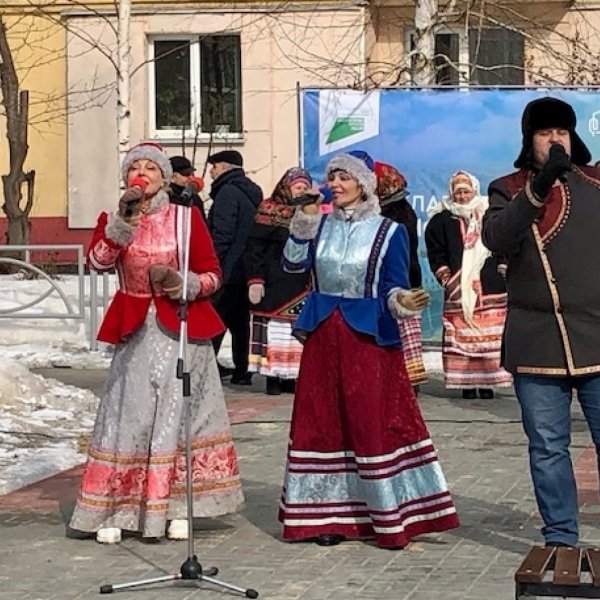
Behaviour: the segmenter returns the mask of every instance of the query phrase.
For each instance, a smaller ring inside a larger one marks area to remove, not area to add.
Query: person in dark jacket
[[[377,179],[377,194],[380,201],[381,215],[395,222],[403,224],[407,230],[409,238],[410,259],[409,268],[409,280],[411,289],[417,289],[422,287],[422,274],[418,256],[418,244],[417,215],[407,199],[408,194],[406,178],[393,166],[382,162],[376,161],[373,166]],[[419,386],[427,381],[422,354],[421,314],[398,320],[407,371],[415,392],[418,393]]]
[[[248,292],[251,305],[251,317],[250,370],[267,376],[267,394],[277,395],[283,392],[293,392],[299,369],[303,346],[292,334],[292,328],[309,292],[309,273],[287,273],[282,266],[283,250],[289,235],[289,224],[296,208],[291,203],[293,198],[306,193],[312,187],[312,179],[308,171],[294,166],[286,172],[277,184],[271,196],[261,202],[251,231],[246,254],[246,274],[248,278]]]
[[[515,389],[522,413],[523,426],[529,441],[530,468],[538,507],[544,523],[541,531],[547,546],[575,546],[578,540],[578,506],[576,485],[569,451],[571,423],[570,407],[575,389],[590,429],[597,455],[600,450],[600,281],[597,264],[600,248],[598,225],[600,218],[600,170],[587,165],[591,159],[590,152],[576,132],[576,116],[570,105],[558,99],[546,97],[529,102],[522,116],[522,150],[514,165],[519,170],[494,181],[489,186],[490,206],[483,219],[483,241],[491,250],[507,256],[508,314],[504,334],[504,365],[514,376]]]
[[[487,198],[480,195],[480,185],[478,179],[465,171],[459,171],[450,178],[449,195],[436,209],[425,230],[425,238],[430,268],[444,290],[443,331],[442,355],[446,388],[462,390],[463,399],[475,399],[477,387],[482,400],[494,398],[492,386],[509,387],[512,382],[511,376],[501,366],[501,341],[506,312],[506,290],[501,267],[502,259],[492,254],[483,244],[481,238],[481,222],[488,204]]]
[[[209,173],[213,181],[210,193],[213,203],[208,216],[209,228],[222,271],[224,284],[222,290],[214,299],[214,306],[230,332],[232,341],[232,355],[234,366],[231,382],[242,385],[250,385],[252,375],[248,371],[249,333],[249,302],[244,260],[249,234],[254,222],[257,208],[263,197],[261,188],[247,177],[243,168],[243,159],[240,153],[234,150],[224,150],[208,157],[207,161],[211,166]],[[223,339],[223,334],[212,341],[217,355]],[[221,375],[227,375],[226,371],[221,367]]]
[[[173,172],[169,186],[168,193],[169,197],[172,202],[180,198],[181,195],[193,176],[196,170],[190,160],[183,156],[174,156],[169,159]],[[202,199],[198,193],[194,193],[191,198],[193,206],[197,207],[206,223],[206,216]]]

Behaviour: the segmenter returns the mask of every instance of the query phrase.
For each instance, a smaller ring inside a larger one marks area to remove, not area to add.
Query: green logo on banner
[[[344,117],[338,117],[335,122],[327,138],[326,143],[332,143],[364,131],[365,127],[365,118],[361,116],[348,116]]]

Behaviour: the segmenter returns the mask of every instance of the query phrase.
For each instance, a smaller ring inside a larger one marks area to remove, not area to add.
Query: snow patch
[[[91,392],[31,373],[24,365],[5,357],[0,362],[0,496],[70,468],[85,461],[85,456],[79,452],[81,438],[89,435],[93,425],[98,402],[98,398]]]

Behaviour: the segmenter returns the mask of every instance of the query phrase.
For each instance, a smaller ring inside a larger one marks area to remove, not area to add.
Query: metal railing
[[[109,277],[106,273],[99,277],[94,271],[90,272],[89,291],[89,323],[86,322],[85,266],[84,257],[84,246],[79,244],[45,244],[43,245],[0,245],[0,265],[10,265],[24,274],[25,278],[40,280],[47,284],[47,288],[43,290],[32,300],[6,308],[0,308],[0,318],[23,319],[68,319],[81,322],[88,325],[90,351],[96,351],[98,347],[96,336],[99,321],[98,314],[99,310],[105,311],[109,301]],[[55,279],[32,262],[32,253],[75,251],[77,258],[77,299],[74,303],[65,292],[59,279]],[[61,299],[64,306],[64,313],[46,309],[42,303],[54,293]],[[14,258],[16,253],[22,253],[24,258]],[[25,312],[34,307],[41,309],[34,312]],[[99,279],[102,283],[102,288],[99,292]]]
[[[90,320],[89,324],[90,340],[90,349],[95,352],[98,348],[98,344],[96,336],[99,326],[98,311],[101,307],[103,315],[105,313],[110,299],[109,294],[109,275],[105,272],[99,276],[96,271],[90,270],[90,283],[89,287],[90,293]],[[100,296],[98,288],[99,281],[103,282]],[[101,303],[98,302],[100,298]]]

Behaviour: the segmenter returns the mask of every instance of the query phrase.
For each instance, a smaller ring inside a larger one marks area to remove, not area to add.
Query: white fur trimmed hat
[[[363,160],[352,155],[343,153],[335,156],[328,163],[326,169],[326,174],[328,175],[333,172],[339,170],[349,173],[353,178],[357,180],[368,200],[373,199],[378,200],[375,194],[377,183],[376,175],[367,165]]]
[[[121,167],[121,173],[123,181],[127,184],[127,177],[130,167],[136,161],[142,159],[150,160],[156,163],[159,167],[166,181],[170,181],[173,172],[171,162],[160,144],[150,141],[144,141],[132,147],[126,154]]]

